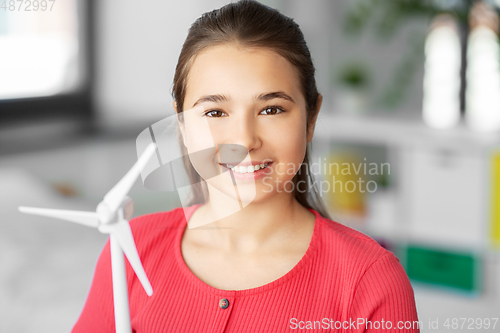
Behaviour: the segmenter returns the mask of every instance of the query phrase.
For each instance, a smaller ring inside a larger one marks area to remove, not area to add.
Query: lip
[[[229,171],[229,173],[233,175],[233,177],[237,180],[256,180],[262,178],[273,171],[271,169],[272,162],[260,162],[262,163],[253,162],[251,163],[241,163],[237,166],[244,166],[261,164],[265,163],[269,163],[269,164],[266,168],[262,169],[249,173],[240,173],[232,171],[231,169],[222,164],[221,165],[225,170]],[[233,165],[229,163],[228,163],[226,164]]]
[[[255,166],[256,165],[270,163],[271,165],[272,161],[270,160],[265,160],[263,161],[242,162],[230,162],[218,163],[222,165],[224,164],[234,166],[245,166],[247,167],[251,165]]]

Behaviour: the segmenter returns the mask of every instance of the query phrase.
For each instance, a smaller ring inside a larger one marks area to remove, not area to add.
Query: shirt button
[[[229,306],[229,302],[226,298],[222,298],[221,300],[220,298],[219,304],[220,308],[225,309]]]

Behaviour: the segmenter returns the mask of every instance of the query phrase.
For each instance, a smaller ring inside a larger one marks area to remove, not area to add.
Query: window
[[[0,0],[0,120],[38,119],[50,116],[62,116],[66,117],[89,116],[91,111],[90,95],[91,71],[91,10],[91,1],[67,0]]]

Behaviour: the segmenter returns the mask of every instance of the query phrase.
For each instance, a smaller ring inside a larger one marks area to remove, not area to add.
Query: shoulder
[[[387,255],[392,253],[384,248],[372,238],[365,234],[352,228],[327,218],[318,215],[317,221],[320,225],[318,234],[323,250],[331,253],[338,257],[342,258],[345,263],[349,262],[358,265],[370,265],[379,259]]]
[[[132,219],[129,222],[136,244],[138,248],[145,242],[151,241],[153,239],[160,239],[166,242],[169,238],[173,238],[187,224],[186,219],[186,215],[191,211],[192,207],[185,208],[179,207],[169,211],[152,213],[139,216]]]
[[[359,231],[332,220],[323,217],[318,214],[316,222],[319,223],[316,238],[318,245],[318,257],[326,271],[325,273],[331,276],[336,276],[336,279],[341,279],[340,283],[353,291],[358,283],[368,270],[377,270],[380,264],[388,260],[399,264],[399,261],[395,255],[381,246],[375,240]]]
[[[390,317],[395,317],[390,308],[395,306],[405,310],[405,314],[411,319],[417,318],[413,290],[411,284],[404,269],[399,260],[392,252],[385,249],[370,237],[356,230],[329,219],[324,218],[319,216],[317,222],[321,223],[318,234],[320,245],[320,257],[327,258],[324,263],[336,281],[340,283],[346,295],[346,305],[350,310],[352,314],[369,318],[376,313]]]

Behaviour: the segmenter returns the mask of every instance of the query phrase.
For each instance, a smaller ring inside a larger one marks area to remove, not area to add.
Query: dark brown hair
[[[172,95],[177,105],[177,113],[183,112],[183,106],[185,97],[188,74],[196,55],[206,48],[217,45],[232,43],[237,43],[243,46],[271,49],[286,59],[297,69],[302,91],[306,101],[307,125],[316,117],[318,111],[318,93],[314,74],[315,70],[310,53],[298,24],[278,11],[252,0],[241,0],[204,14],[192,24],[180,54],[175,72]],[[308,144],[303,163],[292,181],[294,185],[294,195],[298,202],[305,207],[314,209],[324,217],[329,216],[314,185],[314,180],[309,172],[309,155],[310,147]],[[193,197],[191,204],[202,202],[207,196],[206,187],[186,157],[185,166],[193,185]],[[306,185],[306,190],[298,191],[298,181]]]

